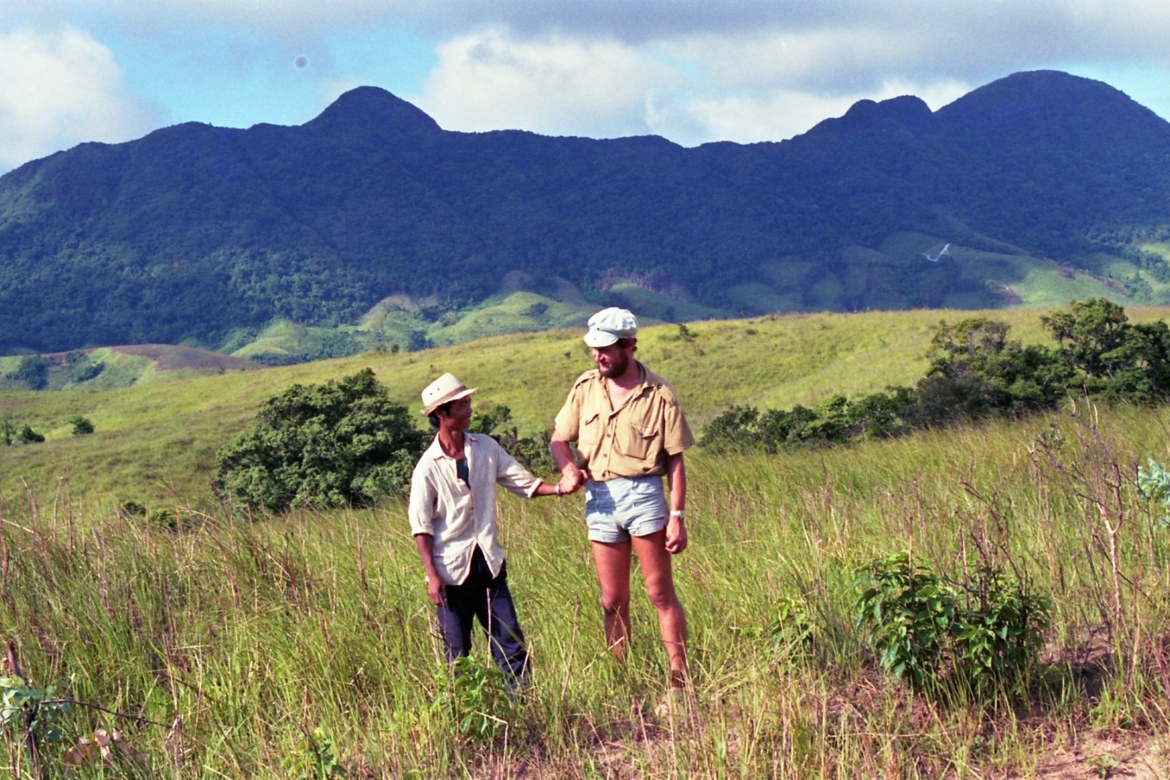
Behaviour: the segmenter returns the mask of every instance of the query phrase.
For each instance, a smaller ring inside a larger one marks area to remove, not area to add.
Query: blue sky
[[[1052,68],[1106,81],[1166,118],[1170,110],[1170,2],[1139,0],[985,0],[979,3],[948,3],[937,0],[704,0],[611,0],[524,2],[517,0],[124,0],[0,0],[0,172],[85,141],[122,142],[178,122],[195,121],[234,128],[260,123],[300,124],[314,117],[345,90],[362,85],[381,86],[421,107],[446,129],[468,131],[515,128],[546,134],[603,137],[656,133],[686,146],[717,140],[750,142],[788,138],[862,100],[916,94],[936,109],[976,87],[1019,70]]]

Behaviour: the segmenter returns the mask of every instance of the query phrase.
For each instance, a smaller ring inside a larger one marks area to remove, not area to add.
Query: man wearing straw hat
[[[513,683],[527,673],[527,651],[508,585],[504,554],[497,541],[495,488],[497,484],[524,498],[572,493],[578,486],[572,478],[550,486],[532,475],[488,435],[468,433],[472,412],[470,395],[474,392],[448,372],[422,390],[423,411],[437,430],[436,438],[421,457],[413,473],[409,505],[409,521],[425,570],[429,598],[437,608],[439,624],[449,663],[470,652],[472,624],[476,618],[488,633],[493,659]]]
[[[635,359],[637,320],[630,311],[611,306],[590,317],[585,338],[597,367],[578,378],[556,420],[551,442],[552,455],[567,481],[586,485],[586,521],[601,592],[606,642],[617,657],[623,656],[629,641],[630,570],[632,553],[637,555],[647,593],[657,613],[659,628],[669,659],[671,692],[680,694],[686,680],[686,617],[673,585],[671,557],[682,552],[687,546],[685,519],[686,481],[683,452],[695,442],[671,385]],[[669,482],[669,498],[663,494],[663,475]],[[573,455],[569,442],[577,443],[577,460]]]

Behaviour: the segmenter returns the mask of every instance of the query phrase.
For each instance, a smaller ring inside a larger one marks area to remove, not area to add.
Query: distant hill
[[[0,352],[47,352],[115,343],[193,343],[278,363],[350,353],[373,346],[407,349],[501,332],[578,324],[592,307],[623,301],[656,321],[775,312],[1053,304],[1101,293],[1127,304],[1170,302],[1170,124],[1108,85],[1055,72],[1030,72],[988,84],[934,113],[917,97],[863,102],[790,141],[746,145],[714,143],[687,150],[658,137],[593,140],[509,131],[466,133],[444,131],[420,110],[380,89],[365,87],[344,94],[317,118],[298,128],[259,125],[243,131],[184,123],[120,145],[84,144],[0,176]]]
[[[191,347],[154,344],[142,344],[63,352],[36,356],[0,357],[0,392],[31,390],[90,390],[120,388],[192,378],[235,371],[245,371],[263,368],[262,364],[249,360]]]

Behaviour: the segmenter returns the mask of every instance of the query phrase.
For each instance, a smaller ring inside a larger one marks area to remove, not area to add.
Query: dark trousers
[[[494,662],[511,678],[523,678],[527,671],[527,651],[506,578],[506,562],[502,565],[498,576],[493,578],[481,551],[477,546],[473,556],[470,574],[460,586],[446,585],[447,607],[438,606],[438,621],[446,648],[448,661],[453,662],[455,658],[468,655],[471,649],[473,620],[477,619],[487,632]]]

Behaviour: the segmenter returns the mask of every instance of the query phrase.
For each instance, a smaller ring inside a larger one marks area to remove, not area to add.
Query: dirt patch
[[[1139,735],[1127,735],[1123,737],[1093,737],[1082,740],[1076,747],[1055,749],[1052,754],[1037,764],[1035,777],[1050,780],[1088,780],[1092,778],[1129,778],[1133,780],[1164,780],[1170,777],[1170,764],[1159,740]]]
[[[187,369],[188,370],[247,370],[263,368],[261,364],[249,360],[191,347],[153,344],[108,347],[111,351],[131,356],[144,357],[155,362],[157,370],[162,371]]]

